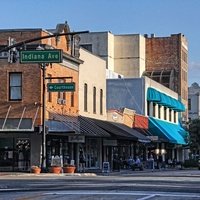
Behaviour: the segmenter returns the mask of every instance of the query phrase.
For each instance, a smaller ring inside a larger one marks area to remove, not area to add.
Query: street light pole
[[[45,122],[46,116],[46,112],[45,114],[46,110],[45,108],[46,106],[46,86],[45,82],[46,74],[46,65],[44,62],[41,66],[42,72],[43,81],[42,94],[42,106],[43,104],[42,109],[42,157],[41,168],[43,172],[45,171],[46,167],[46,132],[45,128],[46,126]]]

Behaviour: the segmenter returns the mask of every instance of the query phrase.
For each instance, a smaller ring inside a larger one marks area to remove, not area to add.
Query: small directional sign
[[[71,82],[69,83],[47,83],[47,91],[50,92],[71,92],[75,91],[75,82]]]

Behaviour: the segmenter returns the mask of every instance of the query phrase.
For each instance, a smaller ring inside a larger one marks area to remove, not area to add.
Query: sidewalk
[[[40,174],[17,172],[0,172],[0,179],[5,176],[10,177],[20,176],[23,177],[54,177],[73,176],[80,176],[80,177],[84,176],[88,177],[103,176],[156,176],[183,176],[200,177],[200,170],[196,169],[182,169],[184,170],[177,169],[173,169],[169,168],[171,169],[154,169],[153,173],[151,169],[145,169],[142,171],[137,170],[133,171],[128,169],[123,169],[119,171],[113,171],[109,173],[103,173],[99,170],[95,172],[96,171],[88,171],[84,173],[72,173],[74,174],[66,173],[55,174],[53,173],[40,173]]]

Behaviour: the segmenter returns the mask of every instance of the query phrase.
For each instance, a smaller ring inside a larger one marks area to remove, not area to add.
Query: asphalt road
[[[35,199],[41,200],[46,199],[77,199],[97,200],[112,199],[121,199],[126,200],[132,199],[143,200],[147,199],[158,200],[163,200],[165,199],[170,200],[179,199],[183,200],[200,199],[200,170],[178,170],[176,171],[168,171],[146,172],[130,172],[112,173],[108,175],[98,175],[96,176],[91,174],[61,175],[43,174],[39,175],[25,174],[9,174],[0,175],[0,199],[7,199],[11,200],[14,199],[19,200],[26,199],[30,200]]]

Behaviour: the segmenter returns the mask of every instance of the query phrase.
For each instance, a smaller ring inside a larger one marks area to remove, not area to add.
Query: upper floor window
[[[173,110],[169,109],[169,121],[172,121],[172,111]]]
[[[184,51],[182,51],[182,60],[186,63],[188,63],[187,53]]]
[[[159,105],[158,106],[158,118],[161,119],[161,107],[163,106]]]
[[[104,90],[100,89],[100,113],[102,116],[103,112],[103,91]]]
[[[81,44],[80,46],[89,51],[92,52],[92,44]]]
[[[72,92],[71,95],[71,107],[74,107],[74,92]]]
[[[167,120],[167,109],[168,108],[164,107],[164,120]]]
[[[48,92],[48,102],[52,102],[52,92]],[[51,79],[52,81],[51,77],[52,77],[49,73],[48,76],[47,82],[50,83],[52,82]]]
[[[174,111],[174,123],[176,123],[177,119],[177,113],[178,112]]]
[[[96,113],[96,87],[93,87],[93,113]]]
[[[84,87],[84,111],[87,112],[88,110],[87,104],[88,98],[88,86],[85,82]]]
[[[191,99],[188,99],[188,110],[191,110]]]
[[[13,101],[22,100],[22,73],[15,73],[11,72],[10,74],[9,72],[9,100]]]
[[[156,115],[156,103],[153,103],[153,117],[157,116]]]
[[[66,100],[66,93],[64,92],[58,92],[58,99]],[[59,79],[58,82],[60,83],[64,83],[64,80],[63,79]]]
[[[150,106],[151,102],[149,101],[147,101],[147,115],[150,116]]]

